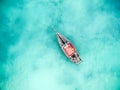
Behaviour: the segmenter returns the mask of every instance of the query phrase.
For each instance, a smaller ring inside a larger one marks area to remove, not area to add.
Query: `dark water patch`
[[[1,0],[0,2],[0,6],[1,8],[5,8],[7,5],[7,9],[8,7],[12,7],[23,8],[24,4],[26,3],[25,0],[18,0],[20,1],[16,0]]]
[[[100,3],[97,9],[98,10],[101,12],[102,12],[113,15],[118,18],[119,18],[120,10],[120,1],[118,0],[105,0],[101,1],[101,5]]]

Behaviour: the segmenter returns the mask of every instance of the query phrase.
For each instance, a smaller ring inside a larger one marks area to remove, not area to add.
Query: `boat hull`
[[[57,32],[58,33],[56,33],[59,44],[62,50],[69,59],[73,62],[77,64],[81,62],[81,59],[76,49],[72,43],[65,37]]]

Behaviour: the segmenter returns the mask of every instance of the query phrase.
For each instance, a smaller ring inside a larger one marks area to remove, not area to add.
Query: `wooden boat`
[[[77,51],[76,50],[76,49],[73,45],[67,38],[60,34],[61,33],[56,32],[57,37],[59,44],[61,48],[65,54],[70,60],[76,64],[80,63],[82,61]]]

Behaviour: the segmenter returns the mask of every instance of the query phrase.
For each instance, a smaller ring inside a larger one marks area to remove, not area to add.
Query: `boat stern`
[[[75,63],[76,64],[78,64],[82,62],[81,58],[80,58],[78,53],[76,51],[74,54],[70,56],[71,61]]]

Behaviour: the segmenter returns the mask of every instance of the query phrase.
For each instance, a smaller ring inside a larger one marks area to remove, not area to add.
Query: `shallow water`
[[[0,3],[0,90],[89,90],[120,90],[120,1],[118,0],[83,0],[18,0],[1,0]],[[80,65],[76,65],[69,60],[64,54],[59,47],[55,33],[51,30],[53,26],[56,30],[64,35],[73,42],[77,49],[83,61]]]

